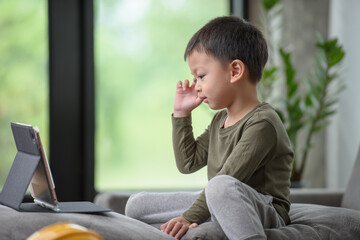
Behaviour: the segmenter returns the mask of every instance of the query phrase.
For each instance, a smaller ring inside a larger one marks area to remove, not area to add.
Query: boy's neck
[[[224,128],[230,127],[239,121],[255,108],[257,106],[262,102],[258,101],[255,101],[245,106],[235,113],[232,112],[227,109],[227,118],[224,124]]]
[[[225,128],[233,125],[244,117],[250,112],[258,105],[261,103],[258,98],[256,89],[247,89],[247,91],[243,91],[237,95],[238,97],[234,100],[232,105],[227,108],[227,114],[228,116],[225,122],[224,127]]]

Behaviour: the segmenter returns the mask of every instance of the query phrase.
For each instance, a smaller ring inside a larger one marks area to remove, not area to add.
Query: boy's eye
[[[205,75],[201,75],[197,77],[200,79],[203,79]]]

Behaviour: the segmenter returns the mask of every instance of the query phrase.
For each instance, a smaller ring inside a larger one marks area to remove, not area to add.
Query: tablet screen
[[[30,185],[30,191],[32,196],[37,203],[41,204],[45,207],[56,208],[58,203],[55,191],[55,187],[51,173],[48,163],[45,151],[42,145],[38,127],[32,128],[34,139],[37,145],[39,151],[41,155],[41,160],[38,165],[31,180]]]

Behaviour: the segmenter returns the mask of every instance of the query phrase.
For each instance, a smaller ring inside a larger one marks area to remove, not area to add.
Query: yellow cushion
[[[76,224],[64,222],[62,223],[58,223],[47,226],[32,234],[27,240],[104,240],[101,236],[95,232],[84,227]]]

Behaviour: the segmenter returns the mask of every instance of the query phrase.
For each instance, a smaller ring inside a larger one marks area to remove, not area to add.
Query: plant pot
[[[291,181],[290,189],[291,188],[304,188],[305,186],[305,182],[303,181]]]

